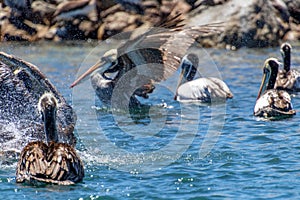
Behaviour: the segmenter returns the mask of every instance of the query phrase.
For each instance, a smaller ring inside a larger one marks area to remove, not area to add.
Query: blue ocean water
[[[294,94],[292,98],[293,104],[298,113],[292,118],[275,121],[267,121],[255,118],[252,114],[262,75],[262,66],[266,57],[281,57],[279,48],[251,49],[242,49],[235,51],[212,49],[195,49],[201,59],[201,75],[221,77],[228,85],[234,94],[234,98],[223,104],[211,105],[181,104],[173,100],[174,92],[177,82],[178,72],[167,81],[157,84],[155,92],[144,103],[152,104],[150,108],[136,113],[111,109],[102,106],[95,96],[88,80],[72,90],[68,87],[82,71],[96,62],[99,56],[96,52],[103,52],[114,46],[109,43],[83,43],[61,44],[43,42],[30,44],[24,43],[5,43],[0,45],[0,50],[17,56],[38,66],[73,106],[78,116],[76,130],[79,140],[77,148],[85,166],[85,176],[84,181],[73,186],[44,185],[34,186],[15,183],[15,173],[16,159],[7,160],[3,158],[0,162],[0,197],[7,199],[234,199],[238,198],[257,199],[294,199],[299,198],[300,184],[300,132],[299,128],[300,110],[300,94]],[[292,64],[300,69],[300,44],[293,44]]]

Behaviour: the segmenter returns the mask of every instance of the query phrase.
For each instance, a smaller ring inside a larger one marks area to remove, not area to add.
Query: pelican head
[[[98,62],[91,67],[77,79],[71,84],[71,88],[77,85],[89,75],[96,72],[102,74],[112,67],[117,65],[117,49],[113,49],[108,51],[101,57],[101,58]],[[110,72],[115,72],[111,70]]]
[[[182,58],[180,65],[181,71],[177,86],[176,90],[176,94],[174,98],[175,100],[177,96],[177,91],[180,85],[184,84],[185,82],[193,80],[197,71],[197,68],[199,60],[197,55],[192,53],[189,53]]]
[[[54,142],[58,142],[58,137],[56,127],[56,117],[57,107],[58,103],[57,100],[52,93],[47,92],[40,97],[38,104],[38,109],[41,113],[42,115],[42,119],[44,123],[44,130],[46,135],[46,139],[48,144],[52,141]]]
[[[274,86],[276,81],[278,70],[279,65],[280,65],[279,61],[275,58],[270,58],[265,61],[263,69],[263,76],[261,85],[259,91],[257,99],[267,90],[272,89],[274,89]]]
[[[184,77],[186,81],[190,81],[193,80],[195,75],[197,71],[197,68],[199,60],[197,55],[192,53],[185,55],[182,60],[180,66],[182,70],[181,71],[182,75],[182,79]]]
[[[188,54],[183,57],[180,65],[181,71],[179,82],[180,83],[178,86],[184,83],[184,82],[193,80],[195,75],[197,71],[197,68],[199,60],[197,55],[192,53],[191,53],[189,54]]]
[[[281,52],[284,64],[284,69],[287,73],[290,69],[291,59],[291,52],[292,48],[290,44],[288,43],[283,43],[281,46]]]

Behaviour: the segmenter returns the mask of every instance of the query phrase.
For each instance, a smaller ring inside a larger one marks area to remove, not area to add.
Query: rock
[[[290,15],[293,19],[297,21],[297,23],[300,23],[300,1],[298,0],[284,0],[285,4],[287,5],[288,11]]]
[[[215,46],[232,49],[239,48],[243,46],[250,47],[257,47],[276,46],[283,40],[298,40],[300,33],[299,27],[300,19],[300,0],[250,0],[246,1],[234,0],[109,0],[105,1],[95,0],[0,0],[0,37],[1,41],[13,40],[23,40],[34,41],[42,39],[59,41],[62,40],[84,40],[89,38],[102,40],[121,32],[129,31],[133,33],[133,37],[148,28],[159,25],[168,15],[173,16],[180,13],[187,18],[187,26],[197,26],[203,24],[210,24],[216,22],[223,22],[225,29],[221,35],[214,35],[204,38],[199,38],[200,43],[204,46],[209,47]]]
[[[116,12],[116,13],[109,15],[104,19],[104,23],[101,26],[98,31],[98,38],[99,36],[103,39],[121,32],[133,30],[141,23],[137,22],[139,21],[139,17],[136,15],[132,15],[126,12]]]
[[[63,2],[57,6],[57,9],[53,15],[55,19],[55,21],[68,21],[73,20],[77,18],[87,18],[92,21],[96,22],[98,19],[98,17],[96,5],[96,0],[79,0],[75,1],[69,1]]]
[[[40,23],[41,23],[45,24],[50,25],[52,20],[52,17],[56,9],[56,6],[53,4],[48,3],[42,0],[37,0],[39,1],[34,1],[31,5],[31,9],[34,14],[40,19]]]
[[[289,25],[282,17],[278,10],[274,7],[270,1],[258,0],[238,1],[240,0],[229,0],[221,5],[211,6],[197,14],[193,16],[191,16],[188,24],[191,26],[196,26],[202,24],[209,24],[215,22],[222,22],[225,30],[220,36],[213,36],[214,46],[220,46],[225,47],[229,45],[235,48],[239,48],[243,46],[250,47],[256,47],[277,46],[287,31],[288,31]]]

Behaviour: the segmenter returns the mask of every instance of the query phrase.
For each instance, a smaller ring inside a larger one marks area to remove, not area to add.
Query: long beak
[[[266,90],[266,86],[268,81],[266,80],[268,79],[266,74],[264,74],[262,80],[258,94],[256,101],[257,100],[258,100],[263,92]]]
[[[112,65],[112,63],[109,63],[105,61],[101,60],[99,61],[91,67],[77,79],[71,84],[70,88],[72,88],[77,85],[81,83],[86,77],[95,71],[95,70],[100,69],[99,73],[102,73]]]
[[[175,101],[177,98],[177,93],[179,86],[183,84],[184,82],[183,78],[184,79],[183,75],[184,73],[182,69],[179,77],[178,82],[176,89],[176,92],[174,98]]]

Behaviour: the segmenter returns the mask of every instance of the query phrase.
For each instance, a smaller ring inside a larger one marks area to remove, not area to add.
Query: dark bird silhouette
[[[56,117],[58,105],[57,99],[50,93],[46,93],[39,98],[38,109],[42,116],[42,119],[44,123],[44,133],[46,137],[46,143],[39,141],[31,142],[26,145],[22,151],[17,165],[16,176],[16,182],[19,183],[25,182],[34,183],[37,181],[62,185],[70,185],[82,181],[84,174],[83,164],[73,147],[65,143],[60,143],[57,132]]]

